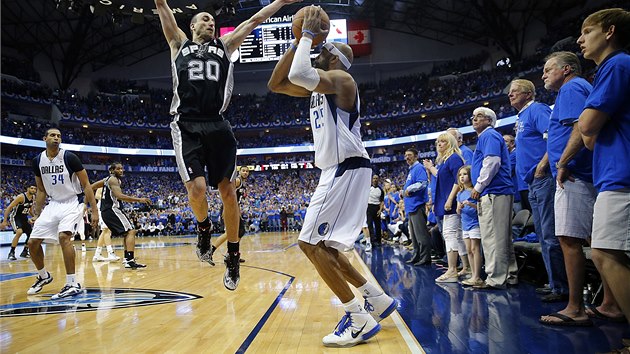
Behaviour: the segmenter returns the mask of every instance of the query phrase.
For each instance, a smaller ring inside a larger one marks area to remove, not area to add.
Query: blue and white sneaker
[[[337,347],[341,348],[350,347],[365,341],[374,336],[380,331],[381,327],[368,312],[360,313],[352,313],[346,312],[333,332],[323,338],[323,344],[327,347]]]
[[[49,272],[47,272],[48,277],[46,278],[42,278],[38,275],[35,283],[28,289],[27,294],[28,295],[33,295],[38,293],[42,290],[43,286],[52,282],[53,278]]]
[[[76,285],[71,285],[67,284],[62,288],[60,292],[56,294],[51,297],[52,300],[56,300],[69,297],[75,296],[80,294],[83,293],[83,289],[82,289],[80,284],[77,283]]]
[[[378,296],[370,297],[364,297],[365,300],[364,307],[372,316],[377,322],[379,322],[386,318],[396,309],[398,304],[396,300],[384,293]]]

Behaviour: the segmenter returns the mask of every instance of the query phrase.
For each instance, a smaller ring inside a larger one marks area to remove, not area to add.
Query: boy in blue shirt
[[[628,228],[630,224],[630,164],[626,161],[630,155],[630,76],[630,55],[622,50],[630,45],[630,12],[619,8],[602,10],[592,14],[584,20],[578,42],[585,59],[593,60],[598,66],[591,94],[587,98],[584,110],[580,116],[578,124],[585,145],[593,151],[593,183],[599,191],[594,208],[592,238],[592,258],[604,281],[608,284],[613,295],[626,318],[630,317],[630,259],[627,255],[630,250],[630,232]]]

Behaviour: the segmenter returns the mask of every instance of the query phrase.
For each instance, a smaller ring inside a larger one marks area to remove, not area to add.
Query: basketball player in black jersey
[[[150,198],[138,198],[127,195],[122,192],[121,185],[121,179],[124,174],[124,169],[121,163],[115,162],[109,166],[109,176],[91,185],[92,191],[102,187],[101,203],[100,201],[101,214],[103,221],[110,230],[113,236],[124,235],[124,259],[123,263],[126,268],[133,269],[144,268],[147,266],[137,262],[134,255],[136,230],[133,224],[121,209],[120,201],[133,202],[150,204]]]
[[[180,175],[187,189],[190,205],[198,223],[198,235],[197,254],[202,261],[212,262],[210,233],[211,223],[208,218],[208,206],[206,196],[207,185],[218,188],[224,207],[224,218],[228,243],[228,250],[224,286],[229,290],[235,290],[240,280],[238,235],[239,211],[233,180],[236,176],[236,157],[237,143],[229,122],[222,116],[229,103],[233,86],[231,55],[254,29],[285,5],[302,0],[276,0],[236,27],[234,31],[218,38],[215,32],[215,19],[210,13],[202,12],[193,16],[189,28],[192,34],[192,42],[178,26],[172,11],[165,0],[155,0],[163,31],[171,52],[174,89],[174,95],[170,112],[173,116],[171,128],[176,159]],[[206,179],[205,167],[208,173]]]
[[[8,255],[8,260],[16,260],[15,254],[15,250],[18,244],[19,239],[23,233],[27,235],[24,245],[24,248],[19,257],[25,258],[29,257],[27,244],[32,228],[31,224],[28,219],[28,215],[32,215],[31,208],[38,188],[34,185],[30,185],[26,192],[19,194],[9,205],[5,210],[3,222],[0,225],[0,230],[4,230],[10,221],[15,234],[11,244],[11,249]]]
[[[246,187],[244,182],[248,177],[250,173],[248,166],[241,166],[239,170],[239,175],[234,181],[235,188],[237,197],[237,202],[241,207],[241,202],[243,197],[246,193]],[[224,233],[219,236],[212,247],[212,253],[219,247],[227,240],[227,235],[228,234]],[[239,239],[243,237],[246,232],[245,227],[245,221],[241,214],[239,222],[239,229],[238,233]],[[239,258],[240,263],[244,263],[246,261],[242,258]],[[213,264],[214,262],[210,263]]]

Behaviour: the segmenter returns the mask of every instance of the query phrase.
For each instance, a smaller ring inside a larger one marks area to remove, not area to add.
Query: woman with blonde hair
[[[425,167],[430,170],[432,175],[436,176],[436,189],[434,205],[434,212],[436,216],[442,223],[442,232],[446,247],[448,263],[448,270],[435,280],[437,282],[458,282],[458,275],[470,275],[470,266],[467,257],[466,247],[463,239],[461,225],[461,218],[457,212],[457,195],[459,191],[458,180],[458,171],[465,164],[455,136],[448,133],[442,133],[437,137],[436,146],[438,154],[435,167],[428,160],[424,161]],[[457,261],[460,254],[464,268],[459,274],[457,270]]]

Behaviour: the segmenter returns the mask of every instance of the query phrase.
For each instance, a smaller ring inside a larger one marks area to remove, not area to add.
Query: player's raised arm
[[[177,51],[186,37],[185,33],[179,28],[175,19],[174,15],[172,11],[165,0],[155,0],[155,4],[157,9],[160,20],[162,26],[163,32],[171,50],[173,56]]]
[[[303,87],[294,84],[289,80],[288,76],[295,53],[295,49],[297,48],[297,42],[294,42],[288,50],[283,55],[275,66],[267,85],[272,92],[284,94],[295,97],[306,97],[310,96],[311,92]]]
[[[295,53],[288,76],[291,82],[308,90],[324,94],[335,94],[344,99],[339,105],[343,110],[353,106],[356,95],[356,84],[351,75],[346,71],[350,68],[353,58],[351,48],[345,44],[335,43],[326,43],[315,61],[316,70],[311,64],[310,54],[313,38],[322,32],[320,8],[316,6],[311,6],[306,10],[303,25],[303,33]]]
[[[257,26],[261,24],[285,5],[303,1],[301,0],[276,0],[264,7],[250,18],[237,26],[234,31],[222,37],[221,37],[227,48],[230,53],[234,51],[242,44],[245,39],[255,28]]]

